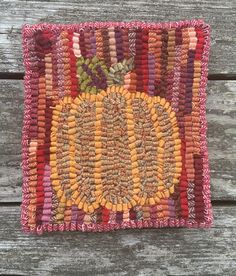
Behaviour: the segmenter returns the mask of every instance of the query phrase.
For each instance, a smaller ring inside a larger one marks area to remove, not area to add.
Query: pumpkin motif
[[[68,206],[75,204],[87,213],[93,213],[99,206],[103,206],[112,211],[126,211],[138,205],[158,204],[162,198],[167,199],[174,191],[179,182],[182,164],[181,159],[181,142],[179,138],[179,131],[175,114],[170,105],[164,98],[156,97],[150,97],[144,93],[139,92],[133,93],[128,92],[123,86],[108,86],[107,90],[101,90],[99,94],[83,93],[74,99],[69,96],[64,97],[54,108],[52,120],[50,158],[52,184],[59,202],[58,208],[63,210]]]

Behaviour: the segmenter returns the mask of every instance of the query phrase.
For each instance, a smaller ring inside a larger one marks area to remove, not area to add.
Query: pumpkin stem
[[[120,62],[114,64],[108,69],[104,61],[95,56],[92,58],[85,58],[81,56],[77,60],[77,75],[79,82],[79,87],[81,92],[87,92],[92,94],[96,94],[105,89],[109,86],[114,85],[124,85],[124,78],[127,73],[131,71],[134,67],[134,62],[133,58],[125,59]]]

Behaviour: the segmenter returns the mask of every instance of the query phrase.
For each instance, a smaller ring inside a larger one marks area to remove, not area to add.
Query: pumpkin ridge
[[[128,194],[121,199],[117,198],[117,199],[113,198],[113,200],[117,201],[116,204],[110,200],[105,199],[101,194],[100,199],[100,204],[113,211],[125,211],[137,205],[139,198],[136,196],[139,191],[140,181],[137,172],[137,166],[136,162],[132,162],[132,158],[136,158],[135,147],[132,146],[133,141],[132,140],[134,136],[133,132],[134,128],[132,119],[126,114],[132,115],[132,107],[130,104],[130,95],[126,93],[122,86],[121,87],[115,86],[117,87],[112,87],[102,94],[99,98],[99,102],[101,102],[103,112],[104,112],[102,117],[104,117],[106,113],[104,107],[106,101],[109,107],[108,101],[113,99],[112,96],[114,95],[114,104],[116,103],[115,100],[118,96],[123,98],[125,105],[123,114],[125,118],[126,127],[127,135],[129,141],[128,146],[130,150],[130,158],[131,174],[128,176],[126,173],[126,178],[132,177],[132,179],[126,181],[126,186],[128,181],[132,182],[133,188],[128,189]],[[99,129],[101,127],[102,120],[96,125],[99,125]],[[109,156],[106,156],[105,160],[109,160]],[[115,123],[114,122],[110,125],[114,127]],[[112,117],[116,117],[114,113]],[[126,143],[125,139],[122,143]],[[113,183],[113,185],[117,185],[117,183]],[[125,135],[125,131],[124,133],[120,135]],[[106,180],[110,179],[105,177]],[[101,165],[102,167],[102,163],[98,163]],[[119,173],[123,173],[120,170]],[[99,109],[99,114],[101,111]],[[129,113],[126,112],[129,111]],[[123,169],[126,170],[126,168]],[[114,173],[114,171],[111,172]],[[107,124],[106,127],[107,129]]]

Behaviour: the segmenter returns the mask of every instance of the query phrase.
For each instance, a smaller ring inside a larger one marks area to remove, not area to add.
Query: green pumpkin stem
[[[77,76],[79,80],[79,87],[81,92],[86,92],[94,94],[98,93],[102,90],[106,90],[107,86],[114,85],[124,85],[124,76],[129,72],[133,70],[134,66],[133,58],[125,59],[120,62],[114,64],[108,69],[104,61],[95,56],[91,58],[85,58],[81,56],[77,60],[76,64],[77,68]]]

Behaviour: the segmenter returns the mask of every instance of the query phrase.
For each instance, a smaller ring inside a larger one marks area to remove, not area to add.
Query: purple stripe
[[[154,54],[150,54],[152,53],[148,54],[148,73],[149,77],[148,86],[148,92],[150,96],[154,96],[154,92],[155,88],[154,84],[155,82],[155,58]]]

